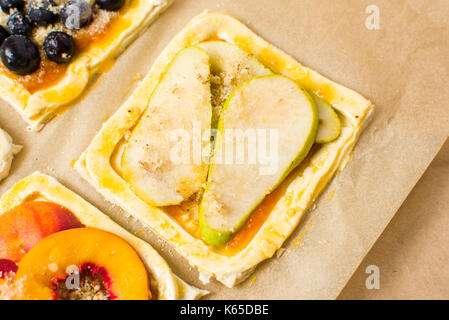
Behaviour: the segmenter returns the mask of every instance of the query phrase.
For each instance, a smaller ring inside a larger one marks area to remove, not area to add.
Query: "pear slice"
[[[206,187],[200,207],[199,217],[202,237],[205,242],[214,246],[220,246],[226,243],[243,225],[262,200],[278,186],[285,178],[306,156],[314,143],[318,128],[318,112],[313,98],[295,82],[284,76],[274,75],[251,79],[234,91],[225,103],[218,127],[218,132]],[[239,150],[245,157],[238,157]]]
[[[246,52],[237,46],[224,41],[206,41],[197,45],[209,54],[212,75],[211,82],[213,113],[212,127],[216,128],[223,104],[233,91],[244,82],[253,78],[273,74],[272,72],[261,63],[252,55]]]
[[[316,142],[322,144],[328,143],[333,141],[337,139],[340,135],[341,131],[341,122],[339,117],[331,105],[322,99],[314,95],[313,96],[318,109],[319,123],[320,123],[317,135]]]
[[[189,47],[181,51],[168,66],[150,99],[148,107],[130,136],[121,160],[121,171],[124,178],[133,188],[137,195],[148,203],[158,207],[178,204],[195,194],[203,189],[207,176],[210,148],[210,131],[212,114],[210,84],[210,68],[208,55],[204,50],[197,47]]]

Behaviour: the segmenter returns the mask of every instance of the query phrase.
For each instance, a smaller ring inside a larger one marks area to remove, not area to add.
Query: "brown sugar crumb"
[[[252,76],[248,68],[244,66],[244,62],[237,58],[231,63],[231,72],[221,72],[219,73],[213,72],[210,79],[211,86],[213,113],[212,126],[216,128],[221,112],[224,103],[231,93],[241,84],[245,81],[249,80]]]
[[[188,232],[193,236],[199,239],[201,238],[201,235],[199,223],[199,205],[203,194],[203,190],[202,190],[192,195],[189,199],[188,199],[179,205],[164,207],[163,209],[166,213],[177,221]]]
[[[163,161],[159,159],[155,160],[141,160],[139,161],[139,165],[146,171],[150,173],[153,173],[160,169],[163,164]]]
[[[82,270],[79,276],[79,286],[74,289],[67,289],[66,284],[66,279],[61,280],[56,283],[55,293],[59,299],[64,300],[110,300],[110,295],[106,288],[103,278],[97,273],[93,275],[90,269]]]

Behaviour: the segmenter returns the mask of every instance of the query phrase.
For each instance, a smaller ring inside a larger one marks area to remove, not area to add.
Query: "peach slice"
[[[44,238],[56,232],[62,231],[67,229],[84,227],[71,212],[62,206],[53,203],[41,201],[30,201],[17,206],[0,216],[0,258],[18,262],[27,252]]]
[[[62,299],[66,298],[58,295],[62,283],[67,291],[70,298],[70,291],[77,290],[81,299],[85,297],[91,297],[90,292],[86,292],[83,297],[83,290],[87,290],[83,281],[83,286],[69,286],[71,280],[68,278],[78,275],[82,275],[84,270],[90,271],[89,278],[101,283],[105,290],[105,298],[125,300],[146,300],[151,299],[151,293],[149,287],[149,280],[145,266],[136,252],[127,242],[112,233],[92,228],[78,228],[56,233],[44,239],[40,242],[23,257],[19,264],[15,282],[21,286],[21,293],[16,298],[30,300],[41,300]]]

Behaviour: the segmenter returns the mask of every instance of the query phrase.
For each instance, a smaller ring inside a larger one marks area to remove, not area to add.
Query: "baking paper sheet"
[[[214,0],[177,0],[118,60],[114,67],[99,79],[79,103],[51,122],[39,133],[27,132],[25,123],[4,101],[0,102],[0,123],[24,149],[14,161],[11,175],[0,184],[1,194],[21,178],[37,170],[53,176],[154,246],[184,280],[212,291],[210,299],[335,299],[352,274],[412,189],[449,135],[449,37],[449,2],[445,0],[339,0]],[[196,271],[162,240],[114,206],[108,203],[71,168],[71,164],[86,148],[104,121],[118,109],[170,40],[191,18],[206,10],[224,11],[234,15],[267,40],[325,76],[359,92],[374,102],[376,109],[373,119],[361,137],[347,168],[334,179],[285,245],[282,254],[261,264],[247,281],[232,290],[214,282],[204,287],[198,280]]]
[[[447,140],[443,147],[386,229],[340,294],[338,299],[449,299],[449,273],[447,269],[447,264],[449,257],[448,245],[449,241],[449,213],[448,209],[449,193],[449,140]],[[379,289],[368,290],[365,285],[367,277],[366,269],[373,265],[379,266],[380,276]]]

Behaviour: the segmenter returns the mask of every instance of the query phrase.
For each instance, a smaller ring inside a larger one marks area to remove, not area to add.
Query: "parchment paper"
[[[449,178],[449,140],[447,140],[440,152],[420,180],[382,235],[365,258],[351,279],[340,294],[338,299],[449,299],[449,273],[447,269],[447,264],[449,257],[448,245],[449,241]],[[372,265],[378,265],[380,272],[380,285],[378,289],[370,290],[366,289],[365,282],[367,277],[366,268]]]
[[[23,144],[25,148],[14,161],[11,175],[0,184],[0,194],[20,179],[36,170],[52,175],[123,225],[151,243],[166,259],[178,275],[189,282],[212,291],[211,299],[267,299],[336,298],[358,265],[394,215],[436,154],[449,134],[449,64],[448,29],[449,3],[445,0],[314,0],[177,0],[118,60],[114,67],[100,79],[78,104],[50,123],[39,133],[29,133],[20,117],[4,102],[0,102],[0,125],[12,135],[16,143]],[[162,240],[123,213],[120,209],[109,204],[71,168],[71,164],[86,148],[106,118],[114,113],[137,84],[139,76],[146,73],[155,59],[170,40],[190,19],[206,9],[225,11],[237,17],[263,37],[310,67],[330,78],[360,92],[374,102],[376,110],[373,120],[367,128],[356,147],[352,160],[344,171],[336,177],[287,242],[282,256],[264,262],[250,279],[234,289],[228,289],[218,283],[202,286],[194,269]],[[364,12],[369,5],[377,5],[380,13],[380,30],[368,30],[364,24],[368,14]]]

